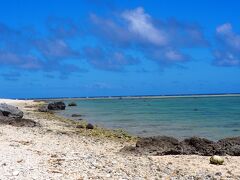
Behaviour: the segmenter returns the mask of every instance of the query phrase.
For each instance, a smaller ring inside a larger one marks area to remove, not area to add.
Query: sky
[[[0,11],[0,97],[6,98],[79,97],[86,96],[153,95],[189,94],[240,93],[240,1],[236,0],[229,1],[225,0],[155,0],[149,1],[143,0],[52,0],[1,0]]]

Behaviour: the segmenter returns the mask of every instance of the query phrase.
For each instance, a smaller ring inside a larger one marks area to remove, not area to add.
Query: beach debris
[[[23,112],[16,107],[11,105],[9,105],[5,103],[1,103],[0,106],[0,120],[18,120],[22,119],[24,114],[23,113]]]
[[[60,173],[61,175],[62,171],[59,169],[52,168],[47,171],[50,173]]]
[[[19,163],[23,162],[23,159],[19,159],[18,161],[17,159],[17,163]]]
[[[90,123],[88,123],[86,127],[86,129],[94,129],[94,126]]]
[[[211,164],[222,165],[224,163],[224,159],[220,156],[216,155],[214,155],[210,158],[210,162]]]
[[[13,141],[18,143],[19,143],[19,144],[28,146],[29,145],[33,144],[33,142],[31,141],[27,141],[21,140],[19,141]]]
[[[51,110],[65,110],[66,105],[65,104],[64,102],[60,101],[58,102],[53,102],[48,104],[48,109]]]
[[[83,115],[79,114],[72,114],[72,117],[81,117]]]
[[[70,106],[76,106],[78,105],[74,102],[71,102],[67,105]]]

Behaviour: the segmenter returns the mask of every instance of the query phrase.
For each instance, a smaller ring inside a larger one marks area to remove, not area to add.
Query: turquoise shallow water
[[[240,96],[234,96],[230,97],[198,97],[164,98],[134,99],[93,99],[79,100],[75,101],[78,106],[76,107],[67,107],[66,111],[61,111],[60,114],[68,117],[75,113],[83,114],[85,119],[92,123],[97,124],[103,127],[116,129],[121,128],[132,134],[142,136],[147,136],[164,135],[182,138],[186,137],[195,136],[205,137],[213,140],[217,140],[225,137],[236,136],[240,136]],[[71,101],[66,101],[67,103]]]

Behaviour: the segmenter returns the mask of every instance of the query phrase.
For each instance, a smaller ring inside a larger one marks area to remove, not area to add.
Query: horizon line
[[[44,100],[53,99],[51,100],[58,99],[108,99],[113,98],[111,99],[118,98],[155,98],[153,97],[158,98],[177,97],[200,97],[223,96],[234,96],[239,95],[240,97],[240,93],[208,93],[210,94],[204,93],[198,93],[194,94],[171,94],[153,95],[114,95],[96,96],[88,96],[70,97],[48,97],[30,98],[9,98],[11,99],[28,100]]]

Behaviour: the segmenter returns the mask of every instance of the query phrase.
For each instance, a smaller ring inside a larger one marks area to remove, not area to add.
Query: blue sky
[[[223,93],[240,93],[240,21],[239,1],[198,0],[194,1],[186,0],[151,1],[143,0],[124,0],[118,1],[102,0],[54,0],[50,1],[38,0],[33,1],[27,0],[1,0],[0,13],[0,78],[1,86],[0,91],[1,97],[14,98],[55,97],[95,96],[128,95],[153,95],[176,94]]]

